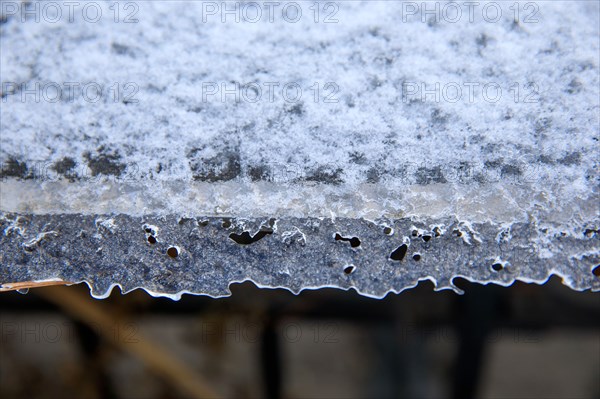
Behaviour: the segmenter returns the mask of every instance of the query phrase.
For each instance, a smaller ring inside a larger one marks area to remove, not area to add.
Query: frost
[[[0,221],[3,233],[0,254],[7,282],[19,270],[47,270],[38,279],[58,278],[59,258],[46,251],[44,257],[21,258],[22,247],[38,250],[74,240],[87,243],[71,261],[88,257],[110,269],[131,261],[133,271],[164,261],[169,266],[184,264],[219,287],[194,285],[183,275],[156,272],[156,280],[97,282],[102,296],[109,287],[143,287],[154,293],[208,292],[225,296],[227,289],[209,279],[217,275],[227,283],[247,278],[263,286],[313,287],[324,286],[356,287],[367,295],[379,296],[431,279],[439,289],[455,289],[450,277],[461,274],[475,280],[508,283],[517,279],[542,281],[555,271],[577,290],[598,286],[588,273],[598,248],[599,203],[597,154],[600,105],[598,3],[585,1],[540,2],[535,24],[514,16],[514,4],[501,1],[502,17],[492,22],[481,15],[482,3],[473,21],[452,22],[421,13],[406,15],[405,2],[371,1],[340,2],[335,23],[315,22],[309,3],[300,3],[305,17],[293,24],[283,19],[222,23],[220,14],[204,20],[202,2],[140,1],[136,23],[116,23],[109,17],[92,24],[81,18],[53,23],[6,17],[0,27],[2,85],[0,115]],[[41,90],[40,101],[33,101],[35,84],[64,86],[65,82],[100,85],[102,92],[97,101],[66,93],[54,102]],[[274,265],[268,277],[246,268],[244,276],[214,260],[222,255],[258,267],[269,261]],[[303,95],[291,102],[281,88],[292,83]],[[252,102],[244,95],[261,89],[263,96]],[[131,244],[139,257],[128,256],[123,243]],[[104,15],[112,16],[109,2],[100,2]],[[62,217],[70,221],[70,236],[63,231]],[[286,270],[289,279],[278,280],[276,270]],[[315,266],[310,272],[301,268],[308,258]],[[375,277],[388,272],[386,283],[375,283]],[[269,83],[277,88],[270,97],[265,90]],[[458,87],[460,95],[455,101],[448,97]],[[39,236],[60,230],[60,237]],[[78,276],[81,281],[92,281],[94,276]],[[339,273],[353,265],[353,274]],[[193,269],[199,261],[206,269]],[[122,257],[112,259],[114,249]]]

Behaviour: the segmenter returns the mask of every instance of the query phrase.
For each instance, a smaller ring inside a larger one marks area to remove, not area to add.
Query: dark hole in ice
[[[408,248],[406,244],[403,244],[400,246],[395,250],[391,253],[390,258],[395,261],[399,261],[403,260],[406,254]]]
[[[504,267],[503,265],[499,263],[496,263],[492,265],[492,269],[497,272],[501,271]]]
[[[394,230],[390,227],[385,227],[383,230],[384,234],[388,235],[392,235],[393,231]]]
[[[356,237],[354,237],[350,239],[351,248],[352,247],[356,247],[360,246],[360,240]]]
[[[147,233],[152,233],[152,229],[147,227],[148,228],[146,228],[143,230]]]
[[[355,271],[355,267],[351,265],[344,268],[344,273],[348,275],[354,272]]]
[[[179,254],[179,252],[177,248],[175,247],[169,247],[167,250],[167,255],[171,257],[172,258],[176,258]]]
[[[157,241],[155,237],[153,236],[149,236],[147,240],[150,244],[155,244]]]
[[[338,233],[336,233],[335,238],[336,241],[345,241],[350,242],[351,247],[359,247],[361,243],[358,237],[350,237],[352,238],[343,237]]]
[[[462,232],[459,230],[455,229],[453,232],[454,232],[454,235],[455,233],[457,237],[461,237],[462,236]]]
[[[248,245],[258,241],[265,237],[265,236],[273,233],[273,230],[269,229],[264,229],[259,231],[252,237],[249,232],[245,231],[240,234],[232,233],[228,236],[237,243],[243,245]]]
[[[593,270],[592,272],[596,277],[600,277],[600,265],[597,265]]]
[[[228,219],[224,219],[222,223],[222,227],[224,228],[228,228],[231,227],[231,223],[232,224],[230,220]]]
[[[427,235],[423,235],[422,239],[426,242],[428,242],[432,237],[433,236]]]
[[[418,261],[421,259],[421,255],[417,253],[413,255],[413,260]]]
[[[413,237],[417,237],[418,236],[418,232],[417,230],[413,230],[411,234],[412,234]]]

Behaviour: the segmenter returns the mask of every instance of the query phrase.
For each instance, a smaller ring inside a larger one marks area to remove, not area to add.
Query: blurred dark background
[[[433,283],[423,282],[411,290],[379,300],[365,298],[352,291],[329,289],[306,291],[297,296],[285,290],[262,290],[250,283],[232,284],[232,297],[219,299],[185,294],[180,302],[152,297],[140,290],[122,296],[117,287],[106,301],[91,299],[87,285],[33,289],[26,295],[14,292],[0,294],[0,315],[2,334],[0,357],[0,398],[188,398],[208,396],[235,398],[600,398],[600,294],[571,291],[555,276],[544,286],[517,283],[510,287],[484,286],[458,279],[457,283],[466,293],[461,296],[449,291],[433,292]]]

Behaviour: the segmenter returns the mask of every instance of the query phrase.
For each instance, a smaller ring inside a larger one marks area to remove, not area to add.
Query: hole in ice
[[[386,227],[383,229],[383,233],[387,235],[392,235],[393,233],[393,229],[390,227]]]
[[[596,277],[600,277],[600,265],[597,265],[593,270],[592,272]]]
[[[155,244],[157,241],[155,237],[151,235],[147,239],[148,243],[153,244]]]
[[[412,234],[413,237],[417,237],[419,233],[418,232],[417,230],[413,230],[411,234]]]
[[[496,263],[492,265],[492,269],[497,272],[498,272],[502,270],[503,270],[504,266],[503,265],[499,263]]]
[[[344,268],[344,273],[348,275],[353,273],[355,271],[355,267],[352,265],[348,266]]]
[[[232,224],[230,220],[228,219],[224,219],[222,223],[222,227],[225,228],[230,228]]]
[[[167,249],[167,255],[171,257],[172,258],[176,258],[179,254],[179,252],[177,248],[172,246]]]
[[[335,236],[335,240],[338,241],[345,241],[350,242],[351,247],[359,247],[361,243],[358,237],[352,237],[350,238],[341,236],[339,233],[336,233]]]
[[[145,233],[152,235],[156,235],[156,230],[155,226],[150,225],[148,224],[144,224],[142,227]]]
[[[412,258],[414,259],[412,260],[419,261],[421,259],[421,255],[419,253],[415,253]]]
[[[422,238],[425,242],[427,242],[433,237],[430,235],[423,235]]]
[[[238,244],[244,245],[248,245],[258,241],[265,237],[265,236],[273,233],[273,230],[269,229],[264,229],[259,231],[252,237],[248,231],[243,232],[240,234],[232,233],[228,236]]]
[[[395,261],[402,261],[406,255],[407,249],[408,248],[406,244],[402,244],[395,250],[391,253],[390,258]]]

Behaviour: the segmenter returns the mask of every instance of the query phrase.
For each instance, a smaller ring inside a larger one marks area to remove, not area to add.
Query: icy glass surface
[[[481,2],[396,2],[392,1],[252,2],[168,1],[52,3],[3,1],[0,29],[1,106],[0,111],[0,211],[4,212],[4,249],[18,217],[54,216],[47,231],[61,214],[91,217],[121,215],[143,221],[149,216],[173,220],[183,217],[301,220],[365,220],[382,226],[402,220],[428,227],[471,226],[473,237],[488,235],[491,242],[513,226],[533,226],[526,244],[542,273],[533,279],[533,268],[512,277],[541,281],[554,271],[585,259],[578,268],[560,270],[562,276],[587,275],[583,281],[567,283],[577,289],[599,286],[590,273],[598,262],[598,210],[600,84],[598,58],[600,50],[599,4],[593,1]],[[411,284],[384,282],[370,293],[374,296]],[[30,263],[5,249],[2,262],[13,265]],[[410,236],[410,231],[396,232],[399,243],[392,250]],[[43,230],[21,236],[25,245]],[[578,240],[586,245],[563,244],[560,239]],[[495,281],[492,274],[479,280]]]

